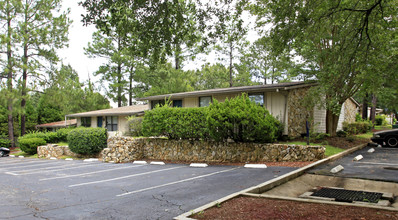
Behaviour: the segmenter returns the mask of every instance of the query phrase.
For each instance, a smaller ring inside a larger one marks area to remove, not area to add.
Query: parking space
[[[0,158],[0,196],[2,200],[2,209],[1,218],[10,219],[34,219],[38,218],[53,219],[171,219],[180,214],[227,195],[264,182],[293,170],[296,168],[282,167],[269,167],[265,169],[251,169],[235,166],[211,166],[204,168],[195,168],[182,164],[151,165],[123,164],[116,164],[96,162],[30,159],[25,158]]]
[[[324,165],[319,166],[307,172],[312,174],[329,175],[341,177],[360,178],[360,179],[375,180],[391,182],[398,182],[398,148],[385,148],[368,146],[360,150],[346,156],[338,160],[328,163]],[[330,170],[339,165],[342,165],[345,169],[335,174],[331,174]],[[356,161],[353,159],[360,154],[363,158],[363,159]],[[369,152],[370,149],[374,149],[374,152],[371,151]]]

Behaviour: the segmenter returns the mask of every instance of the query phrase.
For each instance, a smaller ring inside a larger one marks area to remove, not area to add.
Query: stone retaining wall
[[[44,146],[38,146],[37,151],[39,159],[40,158],[44,158],[59,157],[64,156],[81,157],[81,155],[73,153],[69,148],[68,146],[59,146],[55,144],[48,144]]]
[[[172,140],[149,138],[139,138],[135,139],[130,137],[112,137],[108,139],[108,147],[102,151],[102,159],[106,162],[112,161],[117,163],[122,162],[129,162],[142,159],[155,160],[168,160],[194,162],[266,162],[289,161],[312,161],[324,158],[325,148],[321,146],[303,146],[295,145],[273,144],[245,143],[231,143],[211,142],[199,141],[177,140]]]

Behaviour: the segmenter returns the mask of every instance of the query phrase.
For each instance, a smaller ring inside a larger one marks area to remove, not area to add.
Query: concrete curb
[[[324,159],[318,161],[288,173],[279,177],[273,179],[261,184],[243,190],[229,195],[209,203],[188,212],[181,214],[173,219],[180,220],[192,220],[188,216],[192,215],[199,212],[203,211],[226,201],[246,193],[256,194],[258,195],[262,192],[266,191],[287,182],[300,176],[304,174],[308,170],[316,166],[324,164],[324,163],[334,161],[339,159],[358,150],[362,149],[368,145],[366,144],[362,144],[355,147],[342,152]]]

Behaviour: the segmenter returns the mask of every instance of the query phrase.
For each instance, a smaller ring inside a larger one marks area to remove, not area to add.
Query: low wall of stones
[[[81,155],[73,153],[69,148],[68,146],[59,146],[55,144],[48,144],[44,146],[38,146],[37,151],[39,159],[40,158],[46,158],[48,159],[52,157],[59,157],[64,156],[81,157]]]
[[[102,152],[102,157],[103,161],[108,162],[112,161],[118,163],[144,159],[153,160],[168,160],[192,162],[277,162],[282,161],[287,162],[312,161],[324,158],[325,148],[321,146],[306,146],[296,145],[274,144],[246,143],[228,143],[181,140],[171,140],[151,138],[112,137],[108,139],[108,146]]]

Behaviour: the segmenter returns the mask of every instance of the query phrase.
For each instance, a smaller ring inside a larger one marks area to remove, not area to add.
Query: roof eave
[[[104,116],[124,116],[135,115],[142,114],[146,111],[139,111],[135,112],[131,112],[115,113],[100,113],[86,114],[80,113],[82,114],[73,114],[67,115],[65,116],[69,118],[74,117],[87,117]]]
[[[156,100],[161,100],[166,98],[170,98],[172,97],[174,99],[190,97],[197,97],[209,95],[220,94],[227,94],[241,92],[249,92],[270,91],[274,91],[278,89],[281,90],[289,90],[293,89],[314,86],[318,84],[316,83],[310,83],[306,84],[302,83],[304,84],[292,85],[287,85],[275,86],[267,88],[261,87],[243,87],[229,88],[218,90],[208,90],[191,92],[179,93],[161,95],[145,97],[141,98],[136,98],[137,101]]]

